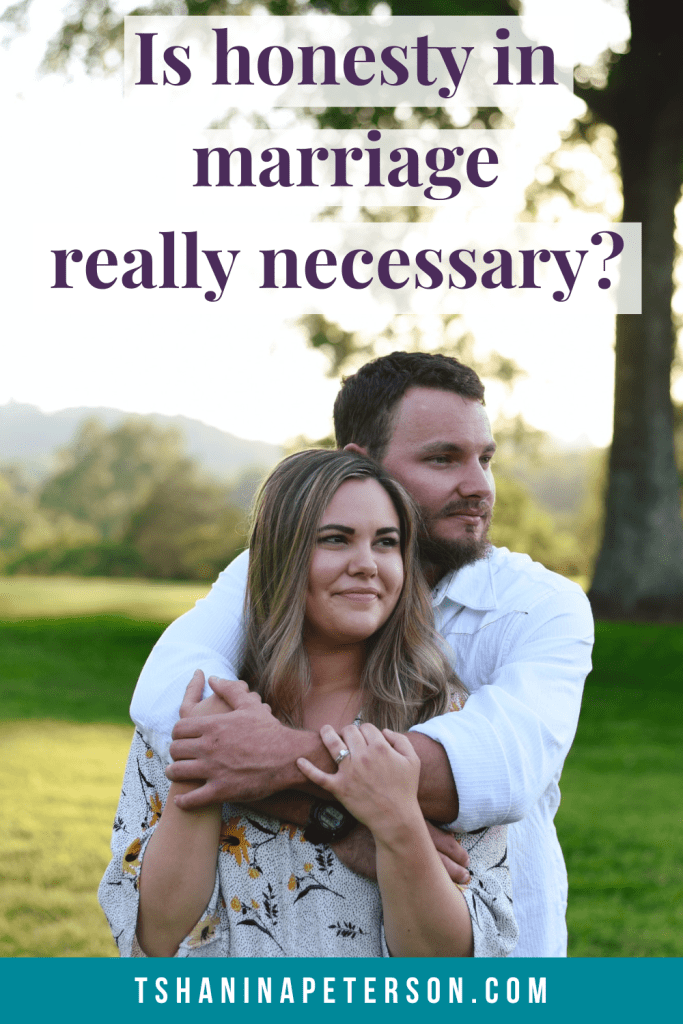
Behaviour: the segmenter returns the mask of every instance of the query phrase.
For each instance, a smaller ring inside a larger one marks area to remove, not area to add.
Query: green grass
[[[0,576],[0,621],[49,617],[88,616],[102,614],[122,615],[139,620],[170,622],[192,607],[197,600],[207,594],[208,584],[186,583],[124,579],[64,577]]]
[[[683,741],[683,627],[598,623],[596,631],[595,668],[587,683],[577,739],[567,761],[561,782],[562,802],[556,821],[570,879],[568,918],[571,956],[683,956],[683,771],[681,764]]]
[[[4,824],[0,834],[0,956],[111,956],[114,952],[94,893],[108,859],[108,842],[130,731],[127,709],[137,673],[164,625],[117,616],[0,622],[1,727],[0,788]],[[683,950],[683,830],[681,823],[683,724],[683,627],[598,623],[594,673],[588,679],[579,733],[564,770],[557,824],[570,875],[570,954],[574,956],[682,956]]]
[[[137,621],[121,617],[95,616],[90,618],[40,619],[0,623],[0,719],[8,720],[46,718],[78,722],[129,723],[128,708],[135,683],[146,658],[164,628],[163,624]]]
[[[97,903],[96,890],[109,859],[108,845],[126,757],[132,734],[132,726],[87,725],[47,722],[0,724],[0,805],[3,809],[3,824],[0,833],[0,957],[112,957],[118,955],[105,919]]]

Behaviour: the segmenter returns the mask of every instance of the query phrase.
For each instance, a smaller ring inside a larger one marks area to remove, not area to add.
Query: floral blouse
[[[180,944],[177,957],[297,957],[314,955],[328,957],[376,957],[389,955],[382,929],[382,902],[377,884],[351,871],[336,856],[332,847],[307,843],[300,829],[234,804],[223,804],[215,885],[210,902],[200,920]],[[170,785],[165,775],[163,762],[136,731],[128,760],[111,842],[112,859],[100,885],[98,895],[121,956],[144,956],[135,938],[138,909],[138,881],[146,846],[160,817]],[[506,850],[507,830],[503,825],[472,834],[454,834],[469,852],[472,881],[463,891],[472,918],[475,956],[507,956],[515,946],[518,932],[512,911],[512,897]]]

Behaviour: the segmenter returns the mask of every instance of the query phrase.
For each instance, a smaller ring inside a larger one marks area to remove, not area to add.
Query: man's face
[[[444,571],[459,568],[483,556],[488,546],[487,536],[496,492],[490,465],[495,447],[486,411],[479,402],[450,392],[419,387],[410,389],[403,398],[395,415],[392,435],[383,462],[387,471],[405,487],[421,507],[425,521],[427,535],[421,546],[422,559]]]

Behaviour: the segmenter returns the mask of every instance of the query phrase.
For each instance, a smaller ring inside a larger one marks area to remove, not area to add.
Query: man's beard
[[[418,537],[420,561],[425,569],[429,566],[434,567],[441,577],[448,572],[455,572],[485,557],[491,546],[488,536],[488,532],[492,518],[492,509],[485,501],[474,506],[470,503],[461,502],[448,505],[437,515],[430,515],[422,508],[422,521]],[[452,541],[434,536],[434,528],[437,522],[452,515],[468,512],[481,514],[485,521],[485,528],[479,537],[470,534]]]

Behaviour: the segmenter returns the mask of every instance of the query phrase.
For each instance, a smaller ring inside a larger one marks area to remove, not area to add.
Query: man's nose
[[[465,498],[475,498],[490,501],[493,494],[490,472],[485,468],[478,459],[469,460],[458,480],[457,489],[460,495]]]

